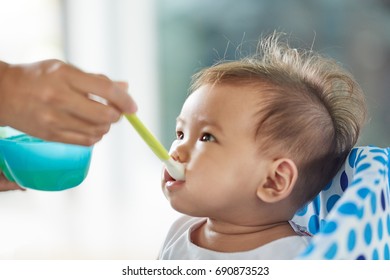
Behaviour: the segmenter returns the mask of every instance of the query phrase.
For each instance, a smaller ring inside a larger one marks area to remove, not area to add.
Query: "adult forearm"
[[[0,61],[0,103],[3,102],[3,97],[4,93],[2,87],[3,89],[2,84],[3,78],[8,68],[9,64],[6,63],[2,61]],[[0,126],[5,124],[2,124],[3,121],[0,116]]]
[[[2,80],[2,78],[3,76],[9,65],[9,64],[6,63],[2,61],[0,61],[0,84]],[[1,92],[0,94],[1,96]]]
[[[2,61],[0,61],[0,82],[1,82],[4,71],[5,72],[9,65],[6,63]]]
[[[8,65],[8,64],[2,61],[0,61],[0,74]]]

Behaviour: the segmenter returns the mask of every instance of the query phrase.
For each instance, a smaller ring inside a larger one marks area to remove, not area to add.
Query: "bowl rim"
[[[64,145],[70,147],[76,147],[88,149],[92,149],[94,145],[88,146],[79,145],[75,144],[65,143],[61,142],[49,141],[39,138],[32,136],[31,136],[28,134],[23,133],[23,134],[11,136],[3,138],[0,138],[0,142],[5,142],[10,144],[19,145],[49,145],[47,144],[54,145]],[[21,135],[25,135],[33,138],[38,140],[40,141],[36,141],[28,142],[30,141],[23,142],[25,141],[19,141],[11,139],[10,138],[21,136]]]

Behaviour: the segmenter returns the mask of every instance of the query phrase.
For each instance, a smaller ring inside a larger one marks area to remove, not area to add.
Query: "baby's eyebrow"
[[[216,129],[221,133],[223,133],[223,128],[217,123],[213,121],[203,117],[196,117],[198,118],[194,118],[196,123],[197,123],[201,126],[208,126],[212,127]],[[176,119],[176,121],[177,123],[186,124],[186,122],[182,117],[178,116]]]
[[[177,122],[184,123],[185,123],[184,119],[179,116],[176,118],[176,122],[179,123]]]

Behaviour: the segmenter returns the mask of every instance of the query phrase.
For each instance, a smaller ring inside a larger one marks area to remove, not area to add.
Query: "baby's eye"
[[[184,133],[181,131],[177,131],[176,134],[176,136],[178,140],[182,140],[184,137]]]
[[[201,136],[200,141],[207,142],[215,142],[216,140],[216,138],[212,135],[209,133],[205,133]]]

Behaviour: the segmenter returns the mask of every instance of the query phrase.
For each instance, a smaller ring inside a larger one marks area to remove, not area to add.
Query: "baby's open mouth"
[[[164,169],[164,180],[167,182],[172,181],[176,181],[176,179],[175,179],[170,175],[166,169]]]

